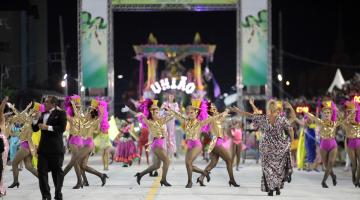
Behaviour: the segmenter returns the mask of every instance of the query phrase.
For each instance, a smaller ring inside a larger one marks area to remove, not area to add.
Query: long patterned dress
[[[166,123],[167,132],[166,143],[167,152],[170,156],[171,155],[177,152],[176,143],[176,134],[175,123],[175,119],[172,119]],[[178,105],[175,101],[175,103],[164,102],[163,104],[164,104],[163,106],[167,107],[177,112],[180,110]]]
[[[5,169],[7,162],[9,147],[8,141],[6,136],[1,132],[0,133],[0,139],[2,139],[4,143],[4,151],[1,156],[2,156],[3,168],[4,168],[1,175],[0,190],[0,196],[4,196],[6,194],[6,190],[4,184],[4,179]]]
[[[259,129],[262,132],[263,136],[259,146],[262,168],[261,191],[266,192],[270,190],[280,189],[283,188],[283,184],[285,177],[291,168],[290,151],[290,144],[289,137],[285,135],[285,131],[289,130],[291,127],[289,121],[284,117],[277,117],[273,125],[270,123],[269,118],[265,115],[253,115],[252,119],[254,123],[254,127]]]

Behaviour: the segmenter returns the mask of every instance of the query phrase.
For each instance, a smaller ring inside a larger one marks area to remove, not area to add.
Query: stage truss
[[[106,90],[105,89],[107,98],[110,102],[109,110],[110,114],[114,114],[115,85],[114,62],[114,51],[113,16],[114,12],[151,12],[174,11],[194,12],[207,11],[236,11],[236,47],[236,90],[238,98],[237,103],[237,107],[244,108],[243,104],[244,100],[248,100],[249,96],[244,93],[242,65],[242,61],[241,54],[242,56],[241,41],[241,6],[242,0],[237,0],[236,3],[230,4],[185,4],[187,3],[177,4],[172,3],[170,4],[165,3],[159,4],[112,4],[112,0],[102,0],[107,2],[108,32],[107,48],[108,52],[107,56],[108,72],[108,86]],[[262,94],[251,95],[256,100],[265,100],[272,96],[272,74],[271,51],[271,0],[264,0],[267,1],[268,21],[268,32],[267,67],[267,82],[265,86],[265,92]],[[83,67],[81,59],[82,54],[81,37],[81,16],[82,2],[85,0],[79,0],[78,3],[78,75],[78,92],[82,97],[82,99],[89,99],[85,95],[85,91],[80,89],[83,87]],[[179,2],[186,1],[180,0]]]

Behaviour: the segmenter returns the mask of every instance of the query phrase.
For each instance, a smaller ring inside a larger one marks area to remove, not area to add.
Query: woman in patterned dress
[[[282,189],[287,176],[291,170],[290,151],[290,143],[288,135],[292,138],[293,136],[293,130],[288,120],[283,116],[281,114],[283,110],[282,102],[273,100],[267,102],[267,115],[259,114],[253,114],[239,110],[238,108],[232,108],[231,110],[243,116],[248,117],[253,120],[254,127],[260,129],[263,135],[259,147],[261,158],[262,172],[261,187],[261,191],[268,192],[268,196],[273,196],[273,191],[276,191],[276,195],[280,195],[280,189]]]

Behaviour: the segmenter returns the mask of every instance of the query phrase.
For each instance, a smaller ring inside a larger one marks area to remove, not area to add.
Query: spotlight
[[[278,81],[280,81],[280,83],[283,79],[282,75],[280,74],[277,75]]]
[[[60,84],[62,88],[63,86],[63,88],[66,87],[66,81],[62,80]]]

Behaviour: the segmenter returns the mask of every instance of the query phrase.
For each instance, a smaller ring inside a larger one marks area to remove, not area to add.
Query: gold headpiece
[[[99,103],[96,99],[92,99],[91,102],[91,106],[92,108],[97,109],[98,105],[99,107]]]
[[[33,107],[34,111],[40,112],[38,111],[44,112],[44,106],[42,104],[35,102],[34,103]]]
[[[345,105],[347,110],[356,110],[356,105],[354,101],[348,101],[348,103],[347,101]]]
[[[332,105],[331,107],[332,103],[331,101],[323,101],[322,104],[323,108],[322,106],[322,109],[332,109]]]
[[[192,99],[191,104],[192,102],[192,107],[196,109],[200,109],[201,101],[200,99]]]
[[[72,96],[72,98],[71,98],[74,103],[78,104],[82,103],[81,102],[80,96]]]
[[[158,100],[152,100],[152,104],[153,103],[150,108],[151,109],[158,109]]]

